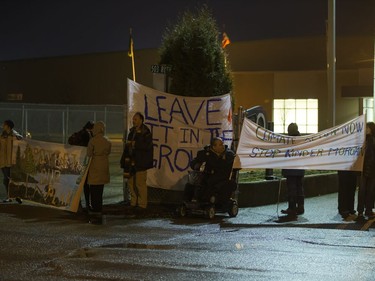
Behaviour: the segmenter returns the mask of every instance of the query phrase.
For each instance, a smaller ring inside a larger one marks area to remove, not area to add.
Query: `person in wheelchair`
[[[232,169],[235,153],[226,146],[220,137],[216,137],[211,140],[210,145],[205,146],[203,150],[198,151],[197,156],[191,161],[190,166],[194,171],[201,171],[200,177],[198,182],[186,184],[184,192],[184,201],[190,201],[194,200],[214,203],[226,203],[230,198],[237,186],[236,182],[230,179],[232,173]]]

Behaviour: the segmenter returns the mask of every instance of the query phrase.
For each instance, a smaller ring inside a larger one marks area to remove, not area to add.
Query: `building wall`
[[[327,73],[320,70],[318,71],[299,71],[255,72],[245,72],[233,73],[234,85],[234,93],[235,103],[237,107],[241,106],[245,109],[258,105],[263,106],[268,114],[268,119],[273,120],[272,111],[272,105],[273,99],[286,99],[290,98],[297,99],[304,99],[313,98],[318,99],[319,107],[319,131],[331,127],[327,122],[328,116],[332,112],[332,108],[327,108],[328,100]],[[342,70],[336,72],[336,124],[340,124],[356,117],[362,113],[360,98],[356,97],[350,98],[341,98],[341,90],[343,86],[354,85],[361,85],[360,82],[369,83],[368,74],[371,73],[371,69],[362,69],[360,70]]]
[[[233,74],[235,106],[237,108],[241,106],[245,109],[258,105],[263,106],[267,111],[269,120],[272,120],[272,101],[276,98],[319,98],[319,130],[329,127],[327,119],[332,109],[327,107],[328,102],[325,45],[325,37],[312,37],[314,38],[281,39],[232,43],[227,48],[230,65]],[[127,52],[105,53],[4,62],[0,62],[0,102],[46,103],[59,104],[111,104],[120,105],[126,103],[127,79],[132,77],[131,59],[127,56]],[[373,37],[355,37],[353,38],[339,38],[337,44],[336,97],[336,124],[342,123],[361,114],[361,100],[357,98],[341,98],[341,90],[343,86],[360,86],[373,87],[373,61],[367,60],[374,55]],[[159,58],[157,49],[135,51],[136,82],[152,87],[154,83],[154,75],[151,71],[151,66],[158,63]],[[16,101],[9,101],[9,94],[22,94],[22,100]]]

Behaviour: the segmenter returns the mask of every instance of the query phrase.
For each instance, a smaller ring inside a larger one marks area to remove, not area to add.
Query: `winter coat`
[[[127,139],[129,141],[135,141],[135,144],[133,148],[131,148],[127,145],[126,145],[121,158],[120,162],[121,168],[125,169],[125,158],[130,157],[134,161],[135,171],[144,171],[148,169],[153,168],[153,142],[152,135],[150,129],[145,125],[143,123],[139,131],[136,131],[136,128],[134,127],[131,128]]]
[[[364,160],[363,167],[363,176],[366,177],[371,178],[375,178],[375,139],[374,137],[370,135],[366,135],[366,144]]]
[[[294,176],[303,177],[305,174],[305,170],[299,169],[282,169],[282,175],[285,177]],[[291,123],[288,127],[288,135],[291,136],[300,136],[297,125],[295,123]]]
[[[214,185],[220,182],[229,180],[230,176],[231,176],[232,168],[235,156],[235,153],[226,146],[224,151],[222,154],[218,155],[213,151],[210,146],[206,146],[203,150],[198,151],[196,158],[193,159],[190,164],[191,168],[195,170],[199,170],[201,165],[205,163],[204,171],[205,177],[205,181],[210,185]]]
[[[9,167],[13,166],[12,165],[12,161],[13,143],[14,138],[18,140],[22,139],[22,135],[19,134],[19,133],[12,129],[9,134],[7,132],[3,131],[0,137],[0,168]]]
[[[88,144],[87,151],[87,156],[91,158],[91,161],[88,172],[88,185],[102,185],[106,184],[110,182],[109,163],[109,159],[108,157],[111,152],[111,143],[108,139],[104,134],[105,126],[103,122],[99,121],[100,122],[95,123],[93,130],[92,129],[93,135]]]

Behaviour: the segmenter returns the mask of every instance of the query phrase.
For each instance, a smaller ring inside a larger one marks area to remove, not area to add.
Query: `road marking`
[[[361,229],[362,230],[368,230],[375,221],[375,218],[374,218],[370,220],[369,220],[365,223]]]

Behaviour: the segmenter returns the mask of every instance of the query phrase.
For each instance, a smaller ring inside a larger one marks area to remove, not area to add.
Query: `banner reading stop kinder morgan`
[[[365,117],[363,115],[346,123],[318,133],[302,136],[289,136],[272,132],[261,127],[248,119],[244,120],[237,152],[237,156],[234,165],[235,168],[255,168],[297,169],[314,170],[343,170],[362,171],[366,130]]]

